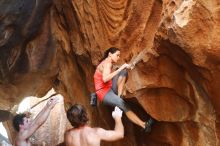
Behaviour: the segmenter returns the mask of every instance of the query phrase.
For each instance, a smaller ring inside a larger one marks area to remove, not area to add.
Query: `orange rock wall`
[[[220,40],[219,30],[220,24],[220,2],[216,0],[138,0],[135,1],[127,0],[116,1],[112,0],[88,0],[82,1],[78,0],[72,1],[64,0],[44,1],[22,0],[0,2],[1,11],[0,16],[0,70],[0,109],[5,110],[10,110],[26,96],[32,96],[43,97],[52,86],[65,97],[66,109],[71,103],[80,102],[88,109],[92,125],[101,126],[107,128],[113,128],[111,115],[109,109],[101,105],[96,109],[89,107],[89,91],[94,91],[93,78],[94,70],[104,51],[111,46],[120,47],[122,56],[120,63],[140,60],[133,70],[129,71],[129,78],[126,85],[128,101],[136,113],[144,119],[148,118],[147,113],[157,120],[150,135],[142,134],[139,128],[131,124],[125,116],[123,120],[126,128],[125,138],[115,143],[105,143],[101,145],[152,146],[163,146],[167,145],[178,146],[220,146],[219,140],[220,136],[219,125],[220,104],[219,99],[220,93],[219,89],[220,81]]]

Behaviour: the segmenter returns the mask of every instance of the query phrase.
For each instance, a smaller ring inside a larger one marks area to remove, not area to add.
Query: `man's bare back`
[[[98,129],[100,128],[93,128],[86,126],[83,127],[75,129],[71,129],[69,130],[65,133],[66,141],[67,146],[100,146],[100,137],[98,135]]]
[[[83,119],[80,117],[84,117],[86,119],[87,119],[87,114],[83,106],[79,105],[80,104],[76,104],[70,108],[67,112],[67,117],[70,122],[72,126],[76,127],[69,130],[65,132],[65,142],[66,146],[100,146],[100,144],[101,140],[108,141],[115,141],[120,139],[124,137],[124,128],[121,119],[122,115],[122,111],[117,107],[114,108],[116,109],[112,112],[112,116],[115,121],[115,126],[114,130],[106,130],[102,128],[92,128],[86,125],[87,120],[81,120],[79,119]]]

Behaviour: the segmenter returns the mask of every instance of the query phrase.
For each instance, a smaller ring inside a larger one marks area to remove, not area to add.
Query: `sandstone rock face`
[[[78,102],[84,105],[88,111],[92,125],[108,128],[113,128],[111,114],[111,109],[102,105],[95,109],[89,106],[89,92],[94,91],[93,78],[94,69],[102,57],[103,52],[109,47],[114,46],[121,49],[121,62],[137,62],[135,68],[129,72],[129,78],[126,85],[128,102],[132,105],[132,109],[143,119],[148,118],[148,114],[157,120],[150,135],[143,134],[139,128],[134,125],[124,117],[123,121],[126,129],[125,138],[115,143],[102,143],[102,145],[127,146],[143,146],[147,145],[154,146],[219,146],[220,133],[219,128],[220,101],[219,97],[220,73],[220,2],[216,0],[140,0],[133,1],[129,0],[101,0],[74,0],[49,0],[45,1],[41,0],[14,0],[10,1],[2,0],[0,4],[0,71],[0,109],[12,112],[23,98],[27,96],[43,97],[52,86],[65,97],[65,109],[72,104]],[[63,135],[58,136],[54,133],[51,137],[58,137]]]

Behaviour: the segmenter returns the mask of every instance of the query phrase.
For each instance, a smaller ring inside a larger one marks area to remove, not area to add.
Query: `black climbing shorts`
[[[109,105],[115,107],[113,106],[118,106],[119,108],[125,112],[129,111],[130,109],[126,102],[121,98],[117,95],[117,81],[120,76],[126,76],[126,78],[128,74],[126,70],[122,70],[120,73],[115,76],[112,80],[112,89],[110,89],[104,97],[103,102],[104,104]]]

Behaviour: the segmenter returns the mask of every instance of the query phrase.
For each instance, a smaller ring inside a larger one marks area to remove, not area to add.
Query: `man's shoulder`
[[[98,130],[99,129],[101,128],[97,127],[88,127],[88,126],[84,128],[84,130],[94,132]]]
[[[97,136],[103,133],[104,130],[105,132],[105,129],[99,127],[95,127],[91,129],[91,131],[92,133],[97,135]]]
[[[75,131],[74,130],[74,129],[69,129],[65,131],[65,136],[70,134]]]
[[[24,131],[20,131],[18,132],[15,140],[20,141],[22,140],[26,140],[28,138],[25,137],[26,131],[25,129]]]
[[[80,130],[85,134],[86,133],[88,135],[93,136],[97,136],[99,132],[102,128],[96,127],[87,127],[89,126],[85,127],[82,129]]]
[[[92,128],[92,127],[87,126],[85,127],[84,127],[80,129],[74,129],[74,128],[66,130],[65,135],[73,134],[77,133],[81,131],[88,133],[93,133],[93,134],[100,130],[101,129],[103,128],[96,127]]]
[[[74,128],[72,128],[65,131],[65,136],[69,135],[73,135],[79,132],[81,130]]]

